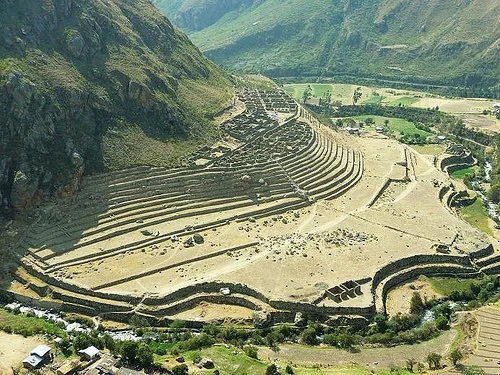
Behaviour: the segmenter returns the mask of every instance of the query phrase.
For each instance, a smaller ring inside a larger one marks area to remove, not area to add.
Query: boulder
[[[186,239],[183,244],[186,248],[194,246],[194,241],[192,237],[190,237]]]
[[[81,57],[83,53],[85,45],[85,42],[82,36],[79,31],[73,30],[69,30],[66,34],[66,42],[69,53],[75,57]]]
[[[229,288],[224,287],[219,289],[221,290],[219,291],[222,295],[226,295],[226,296],[231,294],[231,292]]]
[[[210,369],[214,367],[214,361],[209,358],[202,358],[199,363],[198,365],[201,367],[205,368]]]
[[[252,180],[251,176],[247,175],[243,175],[241,178],[241,181],[245,183],[251,183],[252,181]]]
[[[302,313],[301,312],[297,312],[294,319],[294,324],[299,327],[302,327],[306,325],[307,323],[307,322],[304,317]]]
[[[36,194],[38,187],[38,181],[35,179],[30,177],[24,171],[18,170],[15,174],[11,194],[11,203],[16,211],[21,211],[30,206],[35,194]]]
[[[183,356],[178,356],[175,360],[180,363],[184,363],[185,361],[185,360]]]
[[[204,239],[202,235],[198,233],[196,233],[193,235],[193,239],[196,244],[200,244],[204,243]]]
[[[253,315],[253,324],[255,328],[263,328],[267,327],[270,323],[270,314],[264,311],[255,311]]]

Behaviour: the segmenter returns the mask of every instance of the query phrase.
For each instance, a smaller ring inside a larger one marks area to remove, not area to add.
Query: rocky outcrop
[[[211,85],[213,80],[223,84],[229,84],[227,77],[205,58],[189,41],[186,36],[174,29],[168,20],[159,14],[148,0],[129,2],[118,0],[49,0],[42,3],[34,3],[29,0],[7,0],[0,3],[0,164],[0,215],[24,210],[40,199],[56,196],[67,197],[77,190],[84,173],[102,170],[104,165],[103,142],[111,128],[133,126],[147,129],[148,136],[164,138],[187,137],[190,133],[190,128],[204,122],[203,116],[180,99],[178,92],[186,80],[198,80],[193,85]]]

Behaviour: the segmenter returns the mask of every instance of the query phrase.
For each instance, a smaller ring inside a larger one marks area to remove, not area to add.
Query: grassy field
[[[193,368],[189,372],[198,368],[192,366],[193,360],[198,357],[205,357],[213,360],[218,370],[224,375],[228,374],[235,375],[264,375],[269,364],[266,358],[253,359],[235,348],[228,348],[221,346],[214,346],[210,348],[181,353],[188,365]],[[293,366],[294,374],[301,375],[366,375],[371,374],[390,375],[389,369],[383,369],[372,371],[363,366],[346,365],[342,366],[311,366],[309,367]],[[155,356],[155,362],[159,363],[163,363],[168,359],[172,366],[176,365],[173,356]],[[277,365],[282,369],[281,373],[283,373],[287,363],[280,361]],[[404,375],[409,374],[409,372],[401,370],[400,375]],[[335,358],[332,358],[332,362],[335,362]],[[318,347],[316,350],[321,351]]]
[[[384,121],[388,119],[389,123],[388,125],[391,130],[399,133],[399,135],[409,135],[418,134],[424,137],[432,135],[432,133],[422,130],[416,128],[414,124],[403,119],[386,117],[380,116],[365,115],[361,116],[355,116],[350,118],[356,121],[364,121],[368,118],[372,118],[375,122],[375,127],[384,125]]]
[[[10,333],[16,333],[25,336],[31,336],[39,334],[46,334],[57,335],[61,337],[65,335],[64,330],[60,327],[53,323],[40,318],[32,317],[22,314],[15,314],[4,309],[0,309],[0,330]]]
[[[440,144],[430,144],[428,145],[412,145],[411,147],[417,151],[418,152],[424,155],[438,155],[443,152],[446,148],[444,145]]]
[[[464,219],[465,220],[475,227],[488,234],[493,235],[493,232],[489,225],[489,219],[485,208],[483,204],[483,200],[479,198],[473,203],[474,204],[461,208],[461,212]]]
[[[451,175],[451,177],[458,180],[462,180],[468,174],[473,174],[477,169],[477,168],[473,166],[474,167],[469,167],[461,169],[454,171]]]
[[[393,106],[410,106],[415,103],[417,103],[420,99],[420,98],[412,96],[406,96],[399,98],[400,99],[393,100],[387,103],[388,105]]]
[[[344,105],[352,104],[352,97],[356,88],[360,87],[362,92],[361,103],[367,100],[371,100],[373,89],[369,87],[347,84],[322,84],[306,83],[304,84],[290,84],[284,85],[284,89],[289,95],[298,100],[302,99],[305,88],[309,85],[311,86],[313,98],[312,102],[320,98],[328,91],[330,91],[332,95],[332,101],[340,100]],[[380,101],[382,99],[376,99]]]
[[[470,289],[470,285],[471,285],[479,280],[475,279],[469,279],[453,278],[433,277],[429,277],[428,280],[435,292],[444,295],[448,296],[454,291],[458,291],[462,292],[466,291]]]

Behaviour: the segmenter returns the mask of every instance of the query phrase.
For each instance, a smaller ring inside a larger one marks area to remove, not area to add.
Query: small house
[[[35,355],[43,359],[44,360],[49,360],[51,359],[50,354],[51,349],[49,346],[45,345],[40,345],[33,349],[30,354],[33,355]]]
[[[32,370],[38,369],[51,360],[50,347],[46,345],[40,345],[31,351],[29,356],[23,360],[23,367]]]
[[[78,354],[81,356],[82,360],[88,361],[92,361],[98,358],[100,353],[99,349],[93,346],[88,347],[88,348],[78,351]]]
[[[29,356],[23,360],[23,367],[27,369],[32,371],[41,368],[44,364],[44,360],[41,358],[35,355],[31,355]]]

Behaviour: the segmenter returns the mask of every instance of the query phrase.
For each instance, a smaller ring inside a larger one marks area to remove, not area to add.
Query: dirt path
[[[9,375],[13,374],[12,369],[20,366],[23,359],[28,356],[31,350],[44,342],[41,339],[33,337],[24,338],[22,335],[8,334],[0,331],[0,375]]]
[[[448,351],[449,346],[453,341],[458,333],[454,330],[449,330],[438,337],[429,341],[410,346],[408,345],[389,348],[382,348],[364,349],[358,352],[350,352],[343,350],[333,348],[313,347],[298,345],[283,345],[277,353],[273,352],[270,348],[259,348],[259,357],[263,359],[275,360],[287,362],[291,362],[295,364],[309,366],[314,364],[323,365],[343,365],[355,363],[361,365],[367,365],[371,368],[388,368],[393,365],[400,366],[404,366],[408,358],[413,358],[421,362],[425,362],[425,358],[429,352],[436,352],[444,354]]]

